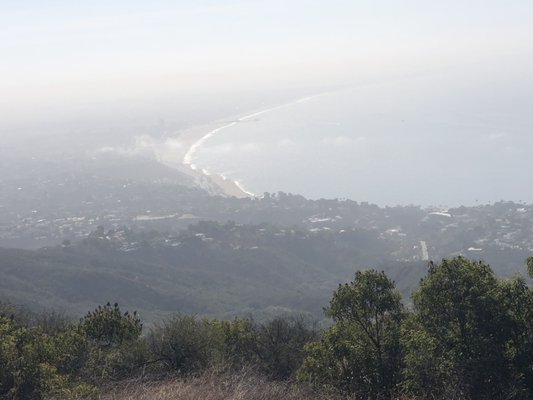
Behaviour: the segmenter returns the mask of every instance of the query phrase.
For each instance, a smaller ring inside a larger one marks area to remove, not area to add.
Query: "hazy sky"
[[[474,62],[516,54],[531,60],[533,52],[533,2],[529,0],[455,0],[441,1],[419,0],[334,0],[326,1],[296,0],[250,0],[242,1],[220,0],[171,1],[105,0],[78,1],[64,0],[0,0],[0,89],[3,94],[0,105],[14,111],[32,101],[63,99],[65,92],[72,96],[100,96],[122,91],[127,87],[129,91],[155,90],[171,81],[195,89],[222,81],[248,84],[269,79],[287,83],[296,78],[333,80],[339,76],[356,79],[358,75],[422,69],[451,64]]]
[[[35,135],[48,142],[49,134],[57,134],[62,147],[69,148],[61,135],[73,140],[80,138],[121,142],[143,134],[155,136],[166,130],[173,134],[187,127],[287,101],[340,86],[386,85],[382,93],[372,89],[358,108],[353,97],[331,107],[335,110],[347,108],[346,115],[358,118],[343,135],[360,135],[362,111],[369,98],[376,98],[368,115],[392,108],[387,119],[401,111],[402,121],[409,113],[401,108],[419,100],[412,112],[413,130],[400,135],[397,124],[385,132],[395,141],[414,134],[425,149],[439,142],[439,123],[421,129],[425,111],[445,124],[482,125],[479,135],[470,128],[450,131],[460,139],[449,141],[449,149],[464,148],[475,154],[481,148],[474,139],[499,137],[506,141],[502,148],[529,149],[533,56],[533,0],[245,0],[148,0],[0,0],[0,138],[16,141],[25,136],[26,143],[42,148]],[[483,186],[499,196],[501,183],[527,169],[519,161],[525,156],[512,154],[502,160],[500,171],[512,165],[514,169],[494,184]],[[512,198],[530,199],[533,193],[522,194],[519,184],[503,191]],[[375,149],[388,151],[385,140],[375,142]],[[405,86],[398,90],[393,78],[407,79]],[[305,112],[298,124],[309,123]],[[470,197],[490,200],[474,192]],[[368,180],[372,185],[376,178],[373,173]],[[280,132],[276,127],[265,134]],[[386,120],[379,116],[374,123]],[[317,145],[318,155],[324,146]],[[472,182],[480,181],[472,174]],[[427,137],[419,138],[427,130]]]

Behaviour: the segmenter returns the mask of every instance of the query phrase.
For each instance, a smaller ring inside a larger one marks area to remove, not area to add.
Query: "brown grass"
[[[309,388],[281,382],[271,382],[250,371],[245,371],[238,373],[219,373],[212,371],[196,377],[172,379],[161,382],[142,383],[138,382],[123,383],[107,390],[100,396],[100,400],[274,400],[339,400],[348,398],[330,393],[319,393]]]

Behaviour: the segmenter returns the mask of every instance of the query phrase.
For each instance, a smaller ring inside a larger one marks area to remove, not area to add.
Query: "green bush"
[[[304,346],[308,343],[318,338],[318,332],[315,326],[307,321],[302,317],[278,317],[264,323],[260,324],[256,327],[256,353],[258,356],[259,366],[262,372],[272,379],[283,380],[292,377],[301,364],[305,355],[304,350]]]
[[[111,306],[109,302],[104,306],[98,306],[98,308],[90,312],[80,321],[79,328],[93,342],[100,347],[110,348],[119,346],[126,342],[130,342],[139,338],[142,332],[142,324],[135,311],[132,316],[128,312],[122,313],[118,305]]]
[[[173,318],[154,328],[150,334],[148,339],[151,351],[155,358],[166,365],[170,369],[184,373],[188,373],[204,369],[214,361],[222,356],[224,338],[220,330],[218,325],[206,319],[198,319],[192,316],[184,315],[178,315]]]
[[[77,371],[85,381],[97,383],[111,379],[115,380],[129,376],[142,367],[149,358],[148,350],[145,340],[141,338],[142,324],[136,313],[122,312],[117,304],[111,306],[108,302],[104,307],[100,306],[80,320],[72,337],[78,335],[77,339],[72,340],[72,344],[75,348],[70,354],[79,354],[72,361],[77,364],[72,370]]]
[[[488,265],[459,257],[437,264],[430,263],[428,273],[413,296],[413,310],[405,311],[394,284],[384,273],[371,270],[356,273],[354,281],[337,287],[325,312],[333,321],[333,325],[319,334],[314,325],[300,317],[278,317],[260,324],[250,319],[223,321],[178,315],[151,330],[147,336],[141,336],[142,324],[136,313],[122,312],[117,304],[98,307],[76,323],[58,314],[37,315],[6,303],[0,303],[0,398],[8,400],[96,399],[98,385],[151,373],[176,372],[187,375],[215,366],[233,370],[249,367],[273,380],[289,380],[295,376],[300,381],[349,393],[359,398],[382,399],[398,396],[421,399],[529,399],[533,393],[533,292],[524,279],[498,280]]]
[[[13,319],[2,317],[0,321],[0,398],[12,400],[38,400],[52,397],[60,393],[62,398],[66,399],[83,398],[94,398],[96,393],[93,388],[88,385],[77,382],[68,375],[60,372],[57,367],[65,356],[65,348],[62,343],[57,342],[54,337],[43,332],[42,328],[17,326]]]
[[[245,365],[249,366],[256,365],[258,361],[257,354],[257,335],[254,322],[250,319],[244,319],[236,318],[231,321],[221,321],[215,320],[211,322],[213,328],[218,332],[217,336],[221,337],[222,341],[222,346],[218,353],[219,362],[223,364],[228,368],[233,369],[237,369],[241,368]]]

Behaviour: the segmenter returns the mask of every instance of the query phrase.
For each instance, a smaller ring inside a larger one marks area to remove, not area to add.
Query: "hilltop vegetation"
[[[4,304],[0,313],[0,396],[9,400],[72,399],[96,399],[100,390],[104,399],[143,398],[139,391],[148,391],[149,398],[243,398],[266,398],[279,395],[287,398],[426,399],[529,399],[533,392],[533,291],[523,279],[498,280],[487,264],[458,257],[438,264],[430,264],[428,272],[412,296],[413,308],[402,306],[400,293],[385,273],[369,270],[357,272],[351,282],[339,285],[326,309],[326,315],[332,319],[332,326],[322,330],[301,317],[280,317],[260,323],[250,319],[237,318],[230,321],[177,315],[143,332],[142,322],[136,313],[123,312],[117,304],[101,306],[90,312],[78,322],[70,322],[55,315],[36,316]],[[138,384],[120,385],[111,382],[136,379]],[[162,379],[167,383],[152,383]]]

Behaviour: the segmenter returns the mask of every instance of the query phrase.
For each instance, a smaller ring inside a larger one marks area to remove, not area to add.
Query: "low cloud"
[[[139,156],[152,158],[158,160],[160,160],[170,152],[183,149],[184,147],[182,143],[175,139],[158,140],[146,135],[134,137],[133,143],[128,146],[104,146],[97,150],[97,153],[102,154],[113,154],[123,156]]]

